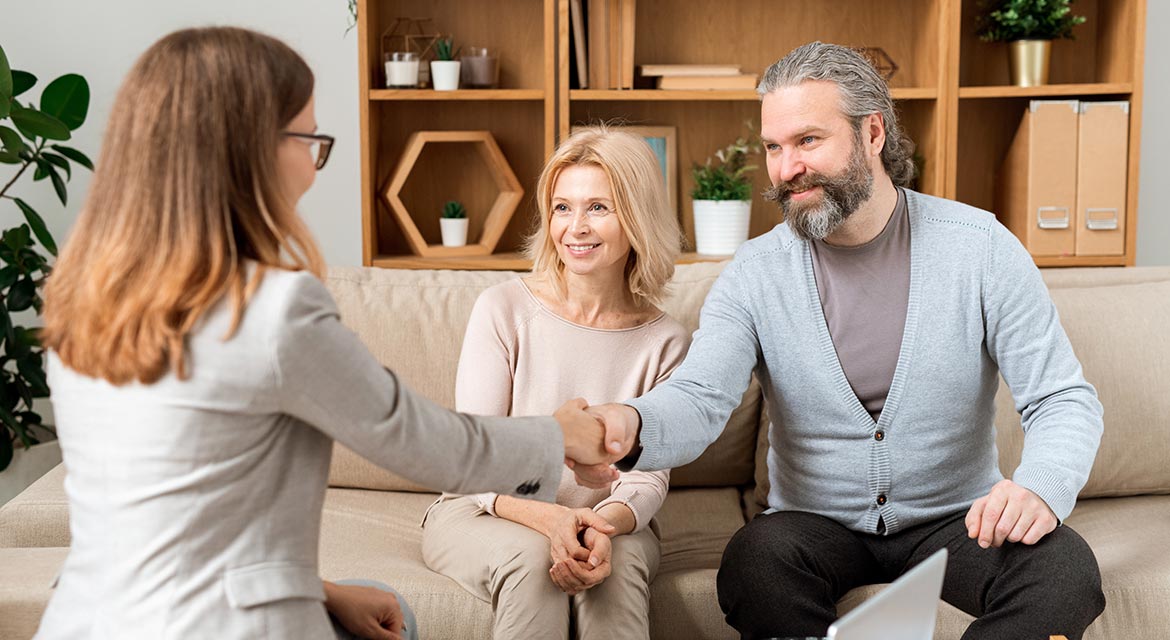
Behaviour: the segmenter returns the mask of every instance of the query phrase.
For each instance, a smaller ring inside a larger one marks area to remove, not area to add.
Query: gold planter
[[[1048,83],[1051,44],[1051,40],[1019,40],[1010,42],[1010,67],[1012,84],[1016,86],[1027,87],[1044,85]]]

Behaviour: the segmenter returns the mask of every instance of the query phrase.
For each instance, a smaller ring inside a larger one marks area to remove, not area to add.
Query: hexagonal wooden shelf
[[[489,255],[493,252],[523,196],[524,191],[491,133],[487,131],[417,131],[408,138],[403,154],[384,191],[384,196],[412,251],[421,257],[456,257]],[[499,192],[485,219],[478,242],[460,247],[447,247],[427,244],[400,195],[425,146],[432,143],[474,143]]]

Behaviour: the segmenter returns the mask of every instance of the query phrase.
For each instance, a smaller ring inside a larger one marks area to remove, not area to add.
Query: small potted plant
[[[444,205],[440,221],[440,227],[443,247],[459,247],[467,245],[468,221],[465,208],[460,202],[452,200]]]
[[[709,255],[730,255],[747,239],[751,212],[751,173],[757,166],[747,164],[748,155],[759,152],[758,144],[741,137],[725,148],[719,150],[702,165],[696,164],[691,168],[694,187],[691,192],[695,227],[696,249],[698,253]]]
[[[990,0],[982,4],[985,11],[977,20],[979,38],[988,42],[1009,42],[1011,78],[1014,86],[1037,86],[1047,84],[1052,40],[1060,38],[1073,39],[1072,28],[1087,21],[1084,16],[1074,15],[1070,6],[1072,0]]]
[[[430,62],[432,83],[435,90],[442,91],[451,91],[459,88],[461,62],[455,58],[459,51],[454,47],[453,38],[449,36],[437,40],[435,46],[435,53],[436,59]]]

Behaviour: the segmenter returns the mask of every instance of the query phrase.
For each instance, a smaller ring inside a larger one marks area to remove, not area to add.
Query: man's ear
[[[866,116],[862,126],[863,140],[866,145],[870,155],[875,156],[879,155],[884,147],[886,133],[884,121],[881,113],[875,112]]]

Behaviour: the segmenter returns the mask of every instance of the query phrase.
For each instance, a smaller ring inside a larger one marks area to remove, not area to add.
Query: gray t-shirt
[[[886,226],[878,236],[866,244],[854,247],[834,246],[819,240],[810,243],[815,278],[828,329],[844,374],[861,403],[876,422],[883,409],[897,365],[906,319],[910,280],[910,232],[905,194],[899,187],[896,206]]]

